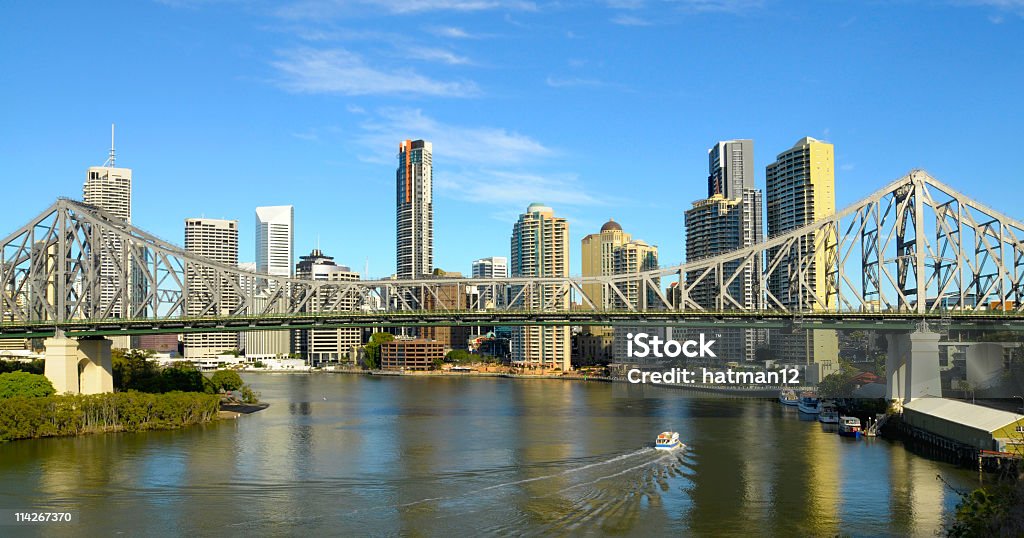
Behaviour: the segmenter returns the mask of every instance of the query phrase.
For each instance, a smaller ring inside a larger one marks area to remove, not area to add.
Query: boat
[[[800,394],[798,402],[798,408],[801,413],[816,415],[820,413],[820,401],[816,393],[810,392],[804,392]]]
[[[680,441],[679,433],[675,432],[663,432],[656,437],[655,448],[659,450],[671,450],[685,446]]]
[[[825,424],[839,424],[839,414],[834,405],[830,404],[822,404],[821,411],[818,416],[818,421]]]
[[[860,418],[844,416],[839,418],[839,429],[838,431],[839,435],[849,437],[860,437],[862,433]]]
[[[799,399],[796,393],[791,389],[784,389],[780,391],[779,400],[783,405],[792,406],[798,405]]]

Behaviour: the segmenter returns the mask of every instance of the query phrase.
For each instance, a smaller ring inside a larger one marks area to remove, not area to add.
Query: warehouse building
[[[1009,452],[1024,456],[1024,415],[999,410],[950,399],[929,397],[915,399],[903,406],[903,421],[909,425],[978,450]]]

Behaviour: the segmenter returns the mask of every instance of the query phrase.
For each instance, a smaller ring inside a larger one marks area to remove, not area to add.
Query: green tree
[[[441,370],[443,366],[444,362],[444,360],[440,357],[435,357],[432,361],[432,365],[431,369],[436,370]]]
[[[854,387],[853,377],[857,375],[858,371],[847,363],[841,361],[841,365],[839,370],[827,376],[819,383],[817,388],[818,392],[822,397],[829,398],[851,397]]]
[[[213,374],[210,380],[217,391],[231,391],[241,389],[244,383],[239,374],[233,370],[219,370]]]
[[[380,364],[381,354],[380,347],[383,343],[393,341],[395,337],[389,333],[373,333],[370,338],[368,343],[364,346],[365,354],[365,367],[371,370],[380,369]]]
[[[468,364],[474,362],[477,360],[475,356],[466,350],[455,349],[448,352],[445,357],[445,360],[457,364]]]
[[[201,372],[190,363],[186,362],[180,362],[163,369],[160,374],[162,392],[180,391],[185,392],[205,392],[204,377]]]
[[[19,397],[38,398],[52,395],[56,392],[50,381],[43,375],[19,371],[0,374],[0,399]]]
[[[37,374],[44,374],[44,359],[36,359],[29,362],[25,362],[14,360],[0,360],[0,373],[18,372],[19,371]]]
[[[112,364],[112,373],[115,390],[119,391],[136,390],[142,392],[162,392],[160,369],[157,364],[150,359],[154,353],[149,350],[125,350],[116,348],[111,350]]]

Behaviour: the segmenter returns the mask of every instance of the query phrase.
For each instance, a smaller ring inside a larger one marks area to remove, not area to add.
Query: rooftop
[[[1024,415],[1020,415],[1013,413],[950,399],[929,397],[916,399],[904,405],[904,409],[926,414],[951,422],[991,432],[1002,428],[1019,420],[1024,419]]]

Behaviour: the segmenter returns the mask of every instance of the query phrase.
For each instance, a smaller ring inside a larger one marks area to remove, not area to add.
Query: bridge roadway
[[[335,328],[445,326],[599,326],[656,327],[663,326],[682,327],[834,329],[897,331],[915,330],[924,321],[933,326],[957,330],[1024,331],[1024,311],[978,311],[956,310],[923,313],[895,310],[880,312],[830,312],[822,311],[799,313],[780,311],[747,312],[658,310],[645,312],[576,310],[559,312],[515,310],[488,310],[454,311],[431,310],[427,311],[338,312],[301,314],[272,314],[253,316],[149,318],[133,319],[70,320],[62,322],[0,322],[0,339],[53,337],[58,328],[68,337],[109,336],[169,333],[240,332],[259,330],[324,329]]]

